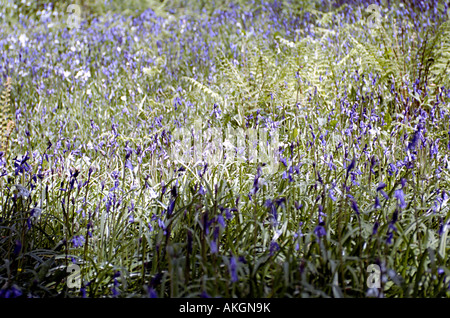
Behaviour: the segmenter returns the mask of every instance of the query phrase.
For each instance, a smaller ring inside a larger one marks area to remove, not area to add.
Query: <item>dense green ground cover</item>
[[[1,127],[0,178],[0,296],[10,297],[274,297],[450,297],[449,225],[450,83],[449,79],[450,39],[449,4],[442,1],[377,2],[375,7],[368,1],[255,1],[251,2],[127,1],[81,1],[79,21],[64,3],[2,1],[0,20]],[[371,288],[379,273],[380,288]]]

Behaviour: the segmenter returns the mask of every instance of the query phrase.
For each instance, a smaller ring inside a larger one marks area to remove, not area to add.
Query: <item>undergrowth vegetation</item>
[[[6,297],[450,297],[449,227],[450,155],[450,5],[443,1],[404,1],[376,2],[379,12],[368,12],[369,1],[226,1],[168,1],[80,1],[80,28],[68,27],[67,4],[38,1],[17,4],[5,0],[0,10],[1,135],[0,164],[0,295]],[[370,285],[374,274],[379,274],[380,286]]]

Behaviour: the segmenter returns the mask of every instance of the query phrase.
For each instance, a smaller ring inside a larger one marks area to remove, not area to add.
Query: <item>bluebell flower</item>
[[[380,203],[378,195],[377,197],[376,195],[375,200],[374,208],[377,209],[381,208],[381,204]]]
[[[378,191],[383,195],[383,197],[387,200],[389,200],[389,196],[385,191],[381,190]]]
[[[356,213],[358,216],[360,213],[359,208],[356,202],[357,201],[352,200],[351,202],[351,206],[352,208]]]
[[[438,232],[439,236],[442,236],[444,233],[444,229],[445,231],[446,226],[442,220],[442,218],[441,218]]]
[[[22,249],[22,245],[20,240],[16,240],[15,243],[13,251],[13,254],[16,256],[20,254],[18,253],[20,253]]]
[[[408,150],[413,151],[414,151],[417,145],[419,140],[420,128],[420,126],[414,133],[408,145]]]
[[[283,164],[286,168],[287,167],[287,163],[286,159],[282,156],[280,154],[280,160]]]
[[[85,286],[82,286],[80,289],[81,296],[82,298],[86,298],[87,297],[86,290]]]
[[[158,298],[158,296],[155,290],[150,286],[148,286],[147,289],[147,293],[149,298]]]
[[[391,243],[392,245],[393,235],[393,231],[389,231],[391,232],[388,232],[388,237],[387,235],[386,243],[390,245]]]
[[[125,165],[125,167],[132,171],[133,171],[134,168],[131,162],[131,160],[127,159]]]
[[[217,221],[222,227],[223,228],[227,227],[226,226],[226,225],[223,215],[218,215],[217,217]]]
[[[210,243],[210,249],[212,254],[217,254],[218,252],[218,248],[216,240],[211,240]]]
[[[211,297],[206,291],[202,291],[200,295],[201,298],[211,298]]]
[[[378,231],[379,225],[379,223],[380,222],[376,221],[373,227],[372,231],[372,235],[376,235]]]
[[[230,264],[229,271],[230,269],[231,280],[233,283],[238,281],[237,266],[237,264],[236,257],[232,256],[230,259]]]
[[[317,171],[317,179],[322,185],[323,183],[323,179],[322,179],[319,171]]]
[[[385,188],[386,186],[386,184],[382,182],[380,182],[376,190],[378,192]]]
[[[233,215],[231,213],[232,210],[236,210],[237,209],[224,208],[224,207],[220,205],[219,208],[223,214],[223,212],[225,212],[225,216],[227,220],[228,220],[232,219]]]
[[[27,151],[27,153],[26,154],[18,158],[15,158],[14,161],[15,171],[15,175],[17,175],[22,174],[31,170],[31,168],[27,162],[30,158]]]
[[[273,256],[275,252],[277,252],[280,248],[277,242],[276,242],[272,240],[270,244],[270,248],[269,250],[270,256]]]
[[[175,200],[171,199],[169,205],[167,209],[167,213],[168,217],[170,217],[174,210],[175,204]]]
[[[401,184],[402,190],[405,186],[407,181],[405,178],[401,178]]]
[[[269,208],[270,216],[271,214],[271,219],[274,225],[276,225],[277,219],[277,208],[274,203],[274,202],[269,199],[267,199],[265,203],[265,206]]]
[[[348,175],[352,169],[354,169],[356,162],[355,158],[353,158],[351,162],[348,166],[346,170],[347,172],[347,177]]]
[[[75,248],[82,247],[85,242],[85,239],[83,235],[77,235],[72,238],[72,243]]]
[[[120,278],[121,273],[120,271],[116,271],[113,276],[114,282],[113,280],[113,284],[112,291],[113,297],[117,297],[120,293],[120,290],[118,289],[119,283],[117,279],[119,276]]]
[[[398,199],[399,203],[399,205],[402,209],[406,208],[406,205],[403,190],[401,189],[397,189],[399,190],[395,190],[394,196]]]
[[[0,298],[17,298],[21,296],[22,296],[22,291],[15,285],[13,285],[10,287],[0,289]]]
[[[315,235],[319,238],[326,235],[326,231],[324,227],[323,228],[323,223],[322,223],[317,226],[316,227],[314,230]]]

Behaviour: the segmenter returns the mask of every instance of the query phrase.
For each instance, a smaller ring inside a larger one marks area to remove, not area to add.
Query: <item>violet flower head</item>
[[[380,182],[376,190],[378,192],[386,187],[386,184],[382,182]]]
[[[277,242],[276,242],[272,240],[270,244],[270,256],[273,256],[275,252],[277,252],[280,248]]]
[[[351,206],[352,208],[356,213],[358,216],[360,213],[359,208],[356,202],[357,201],[352,200],[351,202]]]
[[[8,288],[4,288],[0,289],[0,298],[17,298],[23,295],[22,294],[21,290],[15,285],[12,285],[12,286]]]
[[[346,170],[347,172],[347,177],[348,175],[352,169],[354,169],[356,162],[355,158],[353,158],[351,162],[348,166]]]
[[[13,252],[13,254],[17,256],[21,252],[22,248],[22,245],[20,240],[16,240]]]
[[[238,281],[237,266],[236,256],[232,256],[230,260],[230,266],[229,271],[230,269],[231,280],[233,283]]]
[[[326,231],[323,225],[325,224],[322,222],[317,226],[316,227],[314,230],[315,235],[319,238],[326,235]]]
[[[216,240],[211,240],[210,243],[210,248],[211,254],[217,254],[218,252],[218,248]]]
[[[377,209],[381,208],[381,204],[380,203],[378,195],[377,197],[376,195],[375,200],[374,208]]]
[[[379,223],[380,222],[376,221],[373,227],[372,231],[372,235],[376,235],[378,231],[379,225]]]
[[[17,158],[14,159],[15,174],[16,175],[22,174],[31,170],[31,168],[27,162],[30,158],[27,151],[27,153],[26,154],[18,158]]]
[[[167,214],[169,218],[172,214],[174,210],[175,204],[175,200],[170,200],[170,201],[169,205],[167,209]]]
[[[72,240],[72,243],[75,248],[82,247],[85,242],[85,239],[83,235],[76,235],[78,236],[74,236]]]
[[[414,132],[414,133],[411,138],[407,148],[410,151],[414,151],[417,146],[417,145],[419,141],[420,128]]]

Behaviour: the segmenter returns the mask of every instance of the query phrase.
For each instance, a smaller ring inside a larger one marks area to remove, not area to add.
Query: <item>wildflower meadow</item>
[[[205,298],[450,298],[450,97],[450,2],[442,0],[380,1],[235,0],[219,1],[189,0],[78,0],[58,1],[0,0],[0,298]]]

